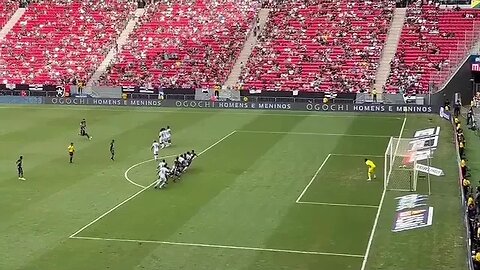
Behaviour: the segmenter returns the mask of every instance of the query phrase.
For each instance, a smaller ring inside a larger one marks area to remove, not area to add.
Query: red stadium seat
[[[373,83],[381,52],[383,48],[395,5],[394,1],[387,0],[373,1],[356,0],[350,1],[310,0],[303,1],[285,0],[281,6],[272,6],[273,10],[265,29],[246,66],[242,72],[241,81],[245,89],[259,89],[281,91],[287,90],[356,92],[369,89]]]
[[[253,1],[238,1],[234,0],[222,1],[206,0],[200,1],[182,0],[166,6],[161,0],[148,7],[147,12],[144,16],[116,61],[109,69],[108,73],[103,75],[100,84],[115,85],[136,85],[151,84],[166,87],[212,87],[225,81],[243,45],[257,10]]]
[[[475,41],[475,35],[478,39],[480,32],[480,10],[472,9],[455,10],[451,9],[443,9],[430,5],[421,6],[417,3],[408,8],[407,15],[396,54],[391,63],[391,71],[384,90],[393,93],[402,93],[406,94],[427,93],[430,85],[440,86],[457,66],[462,58],[467,55],[469,49]]]
[[[0,41],[0,82],[39,84],[58,84],[65,80],[75,77],[86,79],[90,77],[104,58],[125,26],[130,16],[135,9],[136,3],[126,0],[82,1],[57,1],[53,3],[33,3],[29,5],[25,13],[20,19],[4,40]]]
[[[0,0],[0,28],[4,26],[16,10],[18,9],[19,5],[19,1],[17,0]]]

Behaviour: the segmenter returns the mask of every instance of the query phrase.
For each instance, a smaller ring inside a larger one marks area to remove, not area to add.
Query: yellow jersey
[[[365,163],[368,167],[373,169],[377,167],[376,166],[371,160],[367,160]]]
[[[474,205],[474,201],[473,197],[469,197],[467,201],[467,205],[470,206],[470,205]]]
[[[477,252],[474,257],[474,259],[476,262],[480,262],[480,252]]]
[[[70,145],[68,147],[68,152],[70,153],[74,153],[75,151],[75,150],[74,146]]]

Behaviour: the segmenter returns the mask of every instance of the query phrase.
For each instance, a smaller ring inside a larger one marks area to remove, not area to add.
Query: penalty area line
[[[221,249],[242,250],[264,252],[287,253],[299,254],[318,255],[348,257],[363,258],[363,255],[353,254],[324,252],[310,251],[295,250],[285,249],[263,248],[256,247],[238,246],[226,245],[208,244],[198,243],[176,242],[167,241],[147,240],[126,239],[114,238],[103,238],[95,237],[77,236],[73,236],[72,239],[89,240],[103,241],[135,243],[160,244],[166,245],[183,246],[195,247],[212,248]]]
[[[315,179],[326,163],[331,156],[331,154],[328,154],[322,163],[313,176],[310,181],[299,196],[296,200],[296,203],[300,202],[300,201],[302,197],[306,192]]]
[[[330,133],[324,133],[308,132],[304,132],[282,131],[278,131],[256,130],[237,130],[238,133],[244,133],[265,134],[275,134],[296,135],[300,135],[321,136],[328,136],[343,137],[341,136],[348,137],[357,137],[376,138],[390,138],[391,136],[384,135],[366,134],[352,134]]]
[[[146,190],[152,186],[153,186],[155,182],[154,182],[149,185],[143,188],[132,195],[123,201],[119,203],[112,208],[90,222],[69,236],[69,238],[73,238],[74,237],[81,232],[107,215],[126,203],[145,191]],[[197,156],[199,156],[203,154],[226,139],[235,133],[236,131],[234,130],[217,141],[198,154]]]

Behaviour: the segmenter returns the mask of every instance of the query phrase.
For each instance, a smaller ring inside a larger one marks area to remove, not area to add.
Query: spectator
[[[466,178],[467,176],[467,167],[466,163],[464,159],[462,159],[461,162],[461,175],[462,173],[461,177],[463,178]]]
[[[449,99],[446,99],[444,103],[444,107],[445,111],[449,111],[450,109],[450,103]]]
[[[466,156],[464,155],[465,153],[465,148],[464,141],[459,141],[459,150],[460,158],[462,158],[462,159]]]
[[[464,191],[465,196],[467,196],[467,194],[470,194],[470,188],[471,184],[469,180],[465,178],[464,178],[462,182],[462,184]],[[473,198],[472,199],[473,201]]]
[[[461,104],[459,100],[457,100],[454,106],[454,116],[457,117],[460,115]]]
[[[470,108],[467,113],[467,125],[471,125],[470,126],[472,125],[474,120],[474,116],[473,107],[470,107]]]

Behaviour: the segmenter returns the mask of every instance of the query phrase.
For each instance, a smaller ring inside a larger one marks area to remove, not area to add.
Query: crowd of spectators
[[[88,79],[102,61],[125,26],[136,7],[136,2],[127,0],[106,0],[102,1],[86,0],[79,1],[73,0],[61,0],[55,1],[39,0],[30,4],[19,21],[9,33],[5,39],[0,41],[0,53],[2,60],[0,64],[0,83],[21,83],[58,84],[67,81]]]
[[[412,1],[408,8],[405,21],[397,51],[390,64],[391,71],[385,87],[388,92],[397,93],[411,94],[428,92],[430,86],[437,86],[447,79],[452,69],[456,68],[462,58],[468,53],[467,48],[472,45],[476,37],[480,32],[476,25],[480,17],[480,10],[468,9],[463,10],[458,7],[443,7],[438,4],[426,3],[422,0]]]
[[[456,143],[460,160],[460,173],[463,197],[467,213],[467,221],[470,235],[471,251],[473,265],[475,270],[480,270],[480,186],[475,187],[471,181],[472,177],[469,167],[467,166],[468,156],[467,145],[463,128],[460,118],[462,104],[457,100],[453,107],[453,120],[456,137]],[[476,107],[472,102],[472,105],[468,111],[466,117],[466,123],[465,127],[469,129],[476,130],[477,128],[474,116],[474,108]],[[451,103],[447,100],[444,106],[445,111],[450,111]]]
[[[17,0],[0,0],[0,29],[4,26],[13,14],[18,8],[19,6],[19,1]]]
[[[171,88],[210,87],[224,83],[230,72],[252,26],[259,7],[257,0],[205,0],[201,1],[187,0],[160,0],[147,6],[146,14],[142,17],[137,27],[131,35],[128,42],[117,56],[113,64],[108,67],[107,73],[103,75],[98,83],[112,85],[154,85]]]
[[[248,89],[326,91],[331,90],[346,92],[357,92],[369,89],[374,82],[380,56],[386,37],[395,6],[395,1],[387,0],[372,1],[356,0],[347,2],[324,0],[283,0],[279,1],[267,0],[263,4],[271,9],[267,23],[263,31],[259,34],[258,41],[247,64],[243,68],[239,84]]]

